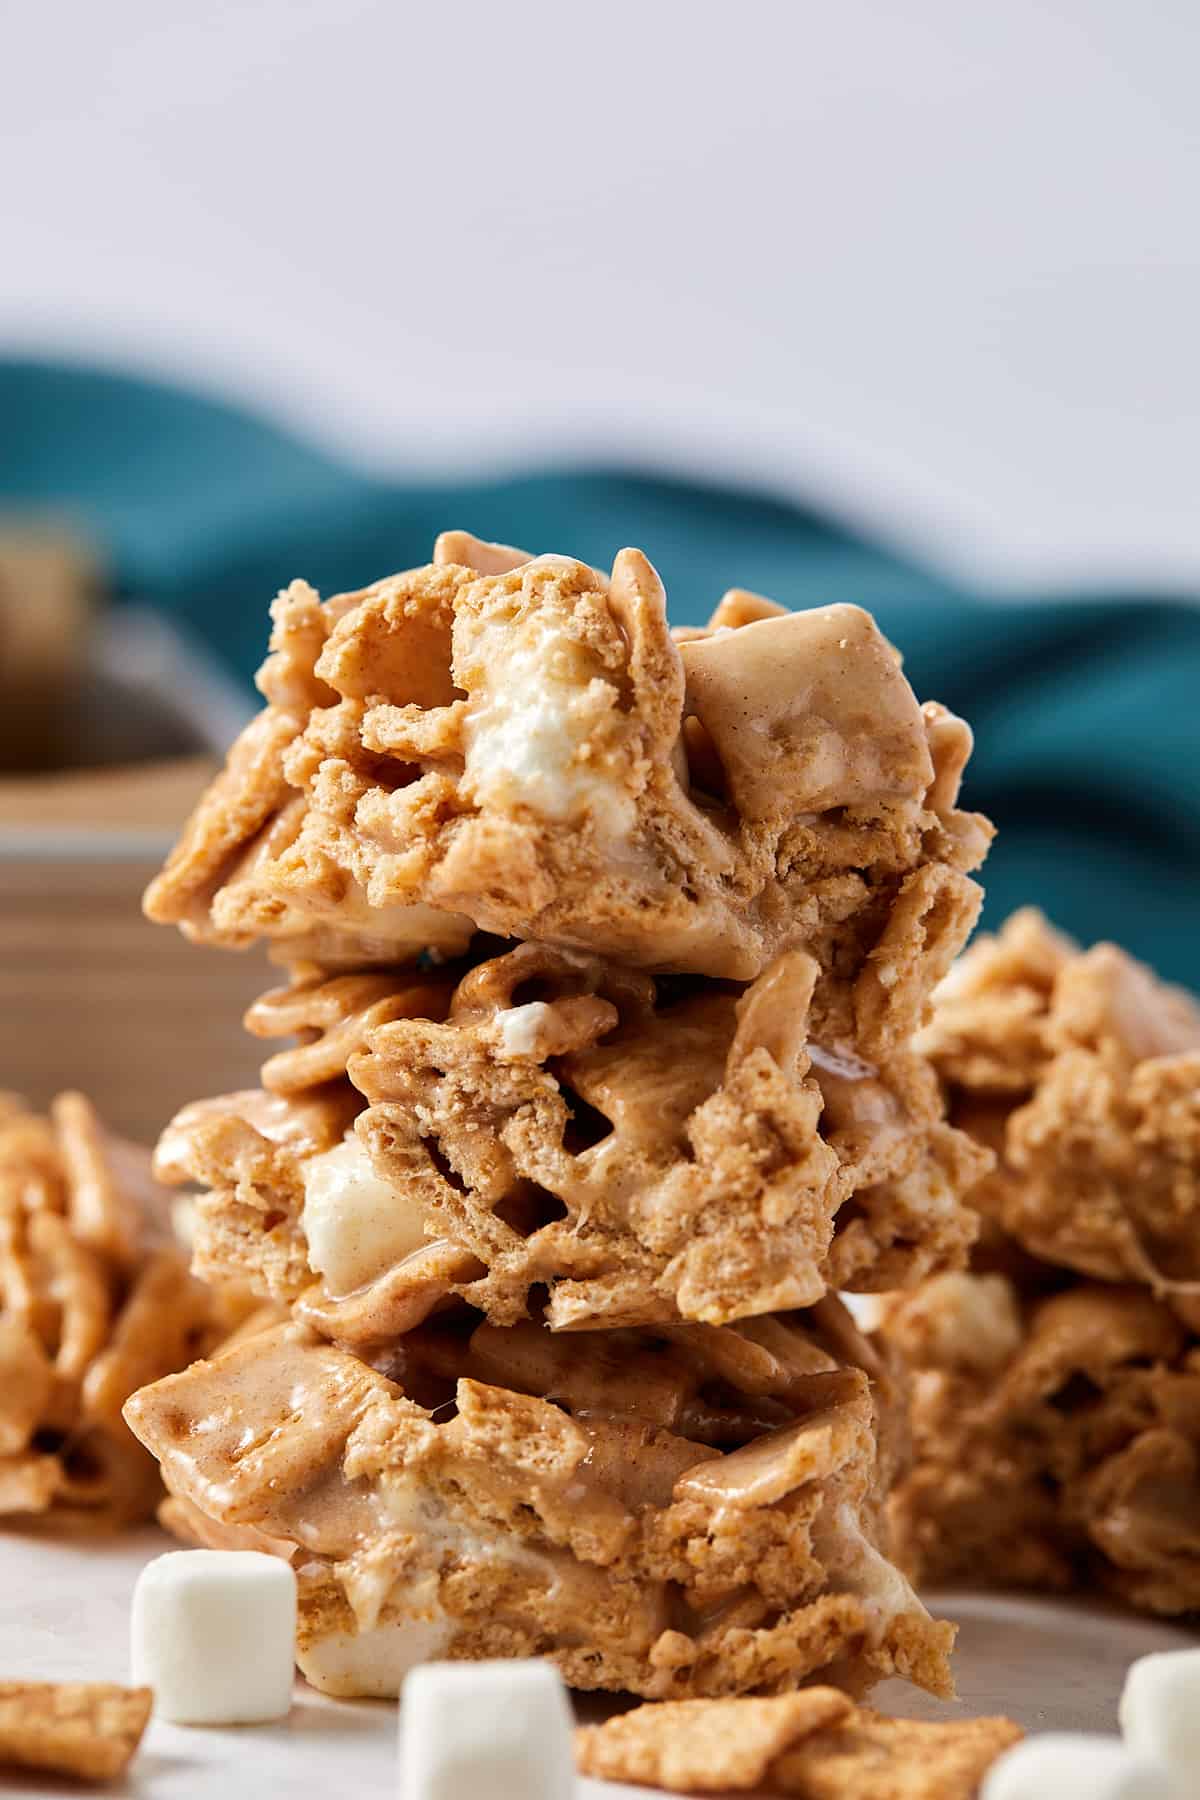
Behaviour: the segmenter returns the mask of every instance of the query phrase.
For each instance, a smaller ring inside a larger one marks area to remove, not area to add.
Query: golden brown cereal
[[[575,1733],[576,1763],[581,1773],[596,1778],[633,1782],[688,1793],[754,1788],[765,1782],[771,1763],[794,1743],[820,1728],[843,1720],[855,1709],[847,1695],[833,1688],[813,1687],[779,1697],[681,1701],[642,1706],[598,1725],[581,1727]]]
[[[153,1696],[149,1688],[128,1688],[106,1683],[1,1681],[0,1686],[0,1765],[68,1774],[85,1780],[106,1781],[121,1773],[135,1753],[150,1716]]]
[[[974,1800],[984,1775],[995,1760],[1024,1736],[1019,1726],[1007,1718],[994,1716],[939,1723],[890,1718],[861,1707],[845,1722],[820,1731],[780,1757],[771,1770],[770,1780],[781,1793],[795,1795],[801,1800]]]
[[[147,1152],[108,1137],[82,1094],[63,1094],[45,1120],[10,1102],[0,1114],[0,1516],[46,1517],[54,1524],[117,1525],[150,1515],[161,1491],[156,1467],[122,1423],[121,1407],[130,1393],[211,1347],[237,1316],[236,1301],[220,1301],[189,1276],[184,1254],[169,1241],[169,1197],[151,1179]]]
[[[763,1789],[808,1800],[972,1800],[989,1765],[1023,1735],[1008,1719],[993,1717],[942,1723],[925,1723],[891,1718],[852,1704],[842,1692],[820,1687],[777,1698],[698,1700],[645,1706],[575,1732],[576,1760],[580,1773],[597,1778],[641,1783],[686,1793]]]

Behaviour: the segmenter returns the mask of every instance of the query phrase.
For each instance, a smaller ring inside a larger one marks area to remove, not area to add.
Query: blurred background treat
[[[1085,941],[1115,936],[1170,977],[1200,985],[1193,902],[1200,871],[1200,512],[1194,497],[1200,458],[1200,141],[1193,92],[1200,23],[1183,0],[1145,11],[1106,0],[1019,0],[987,12],[943,1],[652,8],[620,0],[593,14],[532,0],[502,8],[408,10],[368,0],[257,0],[238,8],[171,8],[119,0],[100,10],[49,0],[13,25],[0,71],[0,195],[5,219],[0,341],[0,1081],[42,1101],[66,1079],[89,1088],[118,1130],[149,1135],[183,1098],[248,1079],[255,1056],[229,1040],[228,1015],[264,986],[257,961],[198,952],[140,922],[135,898],[207,768],[249,710],[271,594],[296,573],[330,593],[423,560],[444,525],[605,563],[623,543],[643,546],[663,573],[676,622],[699,621],[727,585],[746,585],[793,606],[857,600],[901,643],[914,684],[967,714],[979,736],[967,799],[1002,827],[987,873],[991,922],[1031,899]]]

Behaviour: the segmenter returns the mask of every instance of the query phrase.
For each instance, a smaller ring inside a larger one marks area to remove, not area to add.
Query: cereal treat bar
[[[47,1118],[33,1114],[12,1096],[0,1096],[0,1519],[117,1526],[151,1515],[162,1493],[157,1468],[122,1423],[121,1407],[132,1391],[202,1355],[237,1319],[234,1299],[217,1297],[188,1274],[186,1257],[170,1237],[169,1197],[151,1181],[148,1153],[105,1134],[88,1100],[75,1092],[57,1097]]]
[[[855,1690],[895,1673],[945,1695],[953,1627],[932,1621],[881,1548],[883,1489],[903,1451],[901,1413],[890,1374],[833,1298],[812,1312],[736,1327],[679,1326],[658,1332],[556,1335],[531,1322],[504,1330],[458,1304],[410,1332],[369,1363],[292,1322],[256,1336],[136,1394],[125,1406],[131,1427],[160,1460],[171,1497],[165,1519],[203,1545],[263,1548],[293,1560],[300,1589],[299,1664],[313,1685],[339,1695],[393,1695],[414,1661],[548,1655],[574,1687],[620,1690],[655,1698],[788,1691],[820,1671]]]
[[[933,1020],[919,1040],[946,1083],[952,1119],[1000,1154],[997,1169],[972,1193],[972,1202],[1003,1235],[1041,1260],[1105,1281],[1143,1283],[1159,1294],[1200,1294],[1200,1006],[1110,943],[1081,952],[1033,910],[1016,913],[995,938],[979,938],[939,990]]]
[[[463,1297],[503,1326],[527,1317],[532,1298],[555,1330],[644,1324],[680,1318],[716,1323],[810,1305],[831,1288],[888,1289],[964,1260],[976,1218],[960,1201],[989,1157],[943,1120],[937,1082],[925,1061],[906,1047],[904,980],[881,985],[873,1063],[832,1047],[841,1041],[822,1007],[818,965],[805,951],[786,952],[750,985],[658,978],[580,953],[527,944],[464,969],[308,977],[266,996],[247,1016],[251,1031],[302,1040],[266,1061],[262,1090],[189,1105],[166,1131],[157,1156],[161,1178],[203,1182],[195,1236],[199,1273],[247,1280],[337,1341],[362,1345],[387,1340],[421,1320],[449,1294]]]
[[[1167,1615],[1200,1610],[1200,1300],[1178,1297],[1159,1299],[1142,1287],[1089,1281],[1030,1266],[1023,1273],[947,1273],[885,1302],[884,1333],[914,1369],[915,1467],[891,1498],[893,1522],[904,1555],[933,1583],[962,1578],[1053,1589],[1101,1584],[1135,1606]]]
[[[937,704],[918,705],[894,651],[866,612],[846,604],[795,614],[745,592],[726,594],[706,630],[670,635],[661,581],[640,551],[621,551],[609,577],[568,557],[527,555],[452,531],[438,539],[433,563],[325,602],[299,581],[274,602],[272,651],[258,679],[269,704],[239,739],[146,900],[149,916],[234,947],[266,937],[288,963],[309,957],[327,968],[460,954],[472,929],[601,954],[633,967],[751,980],[782,950],[802,946],[842,985],[863,981],[862,1008],[903,937],[944,971],[973,924],[979,896],[967,873],[983,860],[992,828],[956,806],[970,730]]]
[[[934,1017],[918,1039],[944,1078],[952,1119],[996,1151],[999,1161],[968,1196],[983,1224],[968,1273],[949,1271],[883,1302],[882,1329],[913,1367],[916,1464],[891,1501],[898,1533],[909,1557],[931,1581],[968,1577],[1050,1589],[1100,1582],[1141,1608],[1172,1614],[1200,1606],[1200,1008],[1111,944],[1082,952],[1028,909],[968,951],[935,996]]]

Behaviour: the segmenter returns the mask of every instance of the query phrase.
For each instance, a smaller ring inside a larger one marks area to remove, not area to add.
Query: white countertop
[[[1167,1624],[1123,1615],[1104,1608],[1009,1596],[944,1595],[935,1609],[961,1622],[956,1668],[961,1700],[957,1707],[931,1700],[895,1681],[876,1690],[871,1700],[883,1710],[930,1718],[1004,1711],[1030,1729],[1115,1730],[1115,1707],[1126,1667],[1139,1654],[1195,1643],[1194,1635]],[[223,1729],[183,1728],[153,1721],[127,1778],[100,1791],[147,1800],[396,1800],[396,1708],[392,1703],[329,1701],[298,1681],[291,1715],[278,1725]],[[127,1680],[129,1599],[142,1563],[174,1544],[155,1529],[104,1542],[57,1542],[33,1536],[0,1533],[0,1678]],[[0,1774],[0,1794],[77,1796],[84,1790],[66,1782]],[[579,1800],[645,1800],[646,1790],[583,1780]],[[583,1716],[602,1716],[604,1701],[581,1699]]]

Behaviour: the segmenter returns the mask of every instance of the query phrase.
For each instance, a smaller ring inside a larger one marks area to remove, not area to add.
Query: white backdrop
[[[1200,585],[1200,109],[1196,104],[1200,16],[1195,0],[834,0],[614,0],[586,9],[565,0],[411,6],[374,0],[46,0],[7,11],[0,73],[0,347],[108,357],[233,388],[380,467],[430,469],[621,453],[823,496],[996,579],[1146,579],[1170,586]]]

